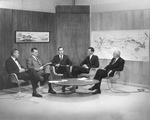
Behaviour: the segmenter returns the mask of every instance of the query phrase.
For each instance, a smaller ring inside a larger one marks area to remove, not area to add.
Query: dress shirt
[[[120,58],[118,57],[119,58],[114,58],[113,63],[111,64],[113,64]]]
[[[60,55],[59,53],[59,57],[62,61],[63,58],[63,55]]]
[[[89,56],[90,61],[91,59],[93,55],[93,54]]]
[[[38,58],[33,55],[32,56],[37,62],[38,60]]]
[[[17,60],[15,59],[17,58],[11,57],[14,61],[19,69],[20,72],[22,70],[21,66]]]
[[[93,54],[89,56],[89,60],[91,64],[91,59],[93,55]]]

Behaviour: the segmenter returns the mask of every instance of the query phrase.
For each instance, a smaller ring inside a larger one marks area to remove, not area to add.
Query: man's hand
[[[109,76],[112,71],[111,69],[108,73]]]
[[[61,65],[59,64],[54,65],[57,67],[58,67]]]
[[[39,70],[43,70],[44,67],[42,65],[39,69]]]
[[[69,65],[66,65],[66,67],[69,67]]]
[[[106,70],[105,68],[101,68],[101,69]]]
[[[88,69],[89,67],[85,64],[81,67],[83,67]]]
[[[23,68],[22,67],[20,71],[19,69],[19,73],[21,73],[27,71]]]

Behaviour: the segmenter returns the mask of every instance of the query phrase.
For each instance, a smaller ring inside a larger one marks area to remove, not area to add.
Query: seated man
[[[81,66],[74,66],[72,70],[72,76],[76,78],[77,78],[79,74],[84,73],[89,73],[90,69],[93,68],[98,68],[99,67],[99,63],[98,56],[94,55],[93,56],[94,50],[94,48],[93,47],[89,47],[87,53],[88,55],[80,65]]]
[[[109,62],[109,66],[108,64],[104,69],[98,69],[95,76],[94,75],[94,79],[99,80],[99,83],[96,84],[92,87],[88,89],[91,90],[97,90],[91,94],[100,94],[101,92],[100,86],[101,84],[102,78],[108,77],[107,76],[107,74],[110,73],[110,77],[114,75],[115,71],[122,71],[124,67],[124,62],[125,64],[124,58],[123,60],[120,56],[120,51],[117,50],[113,52],[113,57],[110,63]]]
[[[42,59],[38,56],[38,52],[37,48],[32,48],[31,51],[31,55],[27,60],[27,67],[30,68],[34,68],[37,72],[41,79],[41,81],[40,85],[43,86],[46,81],[48,81],[48,80],[50,73],[50,65],[43,66],[43,64]],[[53,90],[50,83],[49,84],[49,92],[54,94],[57,92],[53,91]]]
[[[17,49],[13,49],[11,52],[11,57],[8,58],[5,63],[6,70],[8,74],[15,73],[17,75],[18,79],[29,80],[30,80],[32,85],[33,91],[32,96],[37,97],[41,97],[43,96],[39,94],[36,89],[38,88],[38,83],[40,80],[40,78],[36,71],[32,68],[28,69],[26,69],[22,66],[18,60],[19,55],[19,51]]]
[[[56,67],[55,68],[56,73],[61,74],[63,74],[63,78],[71,78],[72,76],[70,72],[70,67],[72,64],[72,63],[67,55],[64,54],[64,49],[61,47],[59,47],[58,50],[58,54],[57,56],[56,54],[52,60],[52,65]],[[65,90],[65,86],[64,85],[62,89],[64,93]]]

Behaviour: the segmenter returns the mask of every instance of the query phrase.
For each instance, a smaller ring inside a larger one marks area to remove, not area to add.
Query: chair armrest
[[[63,74],[60,74],[56,73],[55,68],[56,67],[52,66],[52,70],[54,75],[59,76],[63,76]]]
[[[113,76],[111,77],[116,77],[118,74],[118,78],[120,75],[120,71],[115,71]],[[107,77],[110,77],[110,75],[112,72],[113,71],[109,71],[107,75]]]
[[[91,68],[88,74],[86,73],[82,73],[82,76],[89,77],[87,78],[93,79],[96,73],[99,68]]]
[[[10,76],[10,78],[11,82],[16,83],[20,83],[20,82],[16,74],[15,73],[11,73]]]

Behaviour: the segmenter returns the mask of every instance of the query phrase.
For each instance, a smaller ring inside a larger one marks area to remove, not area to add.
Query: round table
[[[85,78],[65,78],[67,79],[63,79],[54,81],[49,81],[49,83],[53,83],[57,85],[66,86],[82,86],[95,84],[99,82],[98,80]]]

